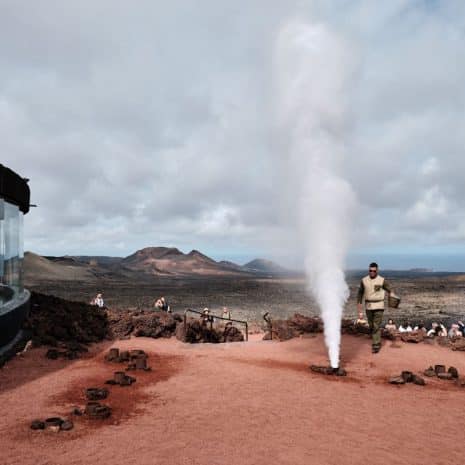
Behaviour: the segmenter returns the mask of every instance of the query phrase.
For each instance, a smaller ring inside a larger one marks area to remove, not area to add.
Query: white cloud
[[[449,206],[447,198],[442,194],[438,186],[434,186],[424,191],[421,198],[415,202],[415,204],[409,209],[408,209],[406,214],[408,219],[411,224],[420,226],[427,225],[434,221],[437,224],[443,224],[443,220],[447,217],[449,210]]]
[[[431,157],[426,160],[422,165],[420,171],[421,175],[426,177],[431,176],[435,174],[439,171],[440,167],[440,163],[436,157]]]
[[[34,203],[41,206],[26,218],[26,247],[44,253],[128,253],[138,247],[163,243],[228,253],[271,246],[278,237],[282,248],[295,249],[293,204],[280,194],[297,178],[283,170],[284,146],[274,127],[273,50],[282,24],[290,18],[315,21],[336,32],[348,48],[354,69],[351,85],[339,92],[349,111],[349,124],[343,129],[346,157],[343,170],[363,204],[355,223],[364,243],[402,245],[427,243],[448,244],[461,240],[465,210],[465,192],[463,180],[465,135],[464,50],[465,3],[458,0],[443,2],[397,0],[383,3],[361,0],[351,2],[254,0],[245,6],[236,2],[207,0],[142,1],[135,4],[105,0],[61,2],[46,0],[34,9],[24,0],[4,0],[0,6],[0,135],[3,162],[30,179]]]

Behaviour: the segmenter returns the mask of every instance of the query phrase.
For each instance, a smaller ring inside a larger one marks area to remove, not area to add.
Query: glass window
[[[9,203],[0,198],[0,306],[23,292],[23,281],[22,277],[23,257],[23,215],[18,206]]]

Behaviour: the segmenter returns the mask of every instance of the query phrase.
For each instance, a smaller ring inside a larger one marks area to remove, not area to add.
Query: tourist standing
[[[171,311],[170,307],[167,303],[165,297],[164,298],[163,296],[158,299],[157,300],[154,305],[158,310],[163,311],[170,313]]]
[[[223,307],[222,318],[230,320],[231,318],[231,314],[230,310],[226,307]]]
[[[101,293],[98,293],[95,299],[94,300],[94,304],[98,306],[99,308],[103,308],[104,306],[104,302],[103,297]]]

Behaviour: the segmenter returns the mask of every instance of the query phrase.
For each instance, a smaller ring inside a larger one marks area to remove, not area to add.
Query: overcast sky
[[[458,257],[465,256],[465,3],[461,0],[320,1],[284,0],[181,0],[161,1],[69,0],[0,0],[0,161],[31,180],[32,202],[40,206],[25,217],[25,248],[43,254],[102,254],[123,256],[148,245],[177,246],[186,252],[195,247],[214,257],[244,261],[255,256],[284,257],[294,264],[300,250],[292,217],[282,213],[293,208],[291,197],[280,195],[295,181],[281,172],[288,155],[276,132],[275,78],[277,37],[290,20],[322,25],[344,45],[351,58],[343,98],[349,116],[344,135],[343,177],[351,184],[358,198],[349,266],[363,266],[371,257],[395,267],[431,266],[437,268],[465,269]]]

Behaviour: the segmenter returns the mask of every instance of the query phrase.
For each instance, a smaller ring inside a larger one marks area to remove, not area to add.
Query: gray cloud
[[[294,201],[297,168],[289,170],[286,144],[276,127],[273,60],[276,38],[284,22],[295,17],[324,23],[345,42],[354,59],[353,76],[343,91],[350,117],[343,131],[346,155],[342,170],[359,196],[360,208],[356,220],[355,245],[376,247],[451,246],[465,240],[464,138],[465,6],[462,1],[418,1],[396,0],[382,4],[364,0],[347,2],[255,0],[244,4],[226,1],[118,2],[108,0],[71,2],[46,0],[36,3],[4,0],[0,6],[0,136],[3,162],[30,179],[34,202],[40,205],[26,220],[26,247],[44,253],[94,253],[125,254],[145,245],[169,244],[232,256],[275,249],[279,253],[296,253]]]

